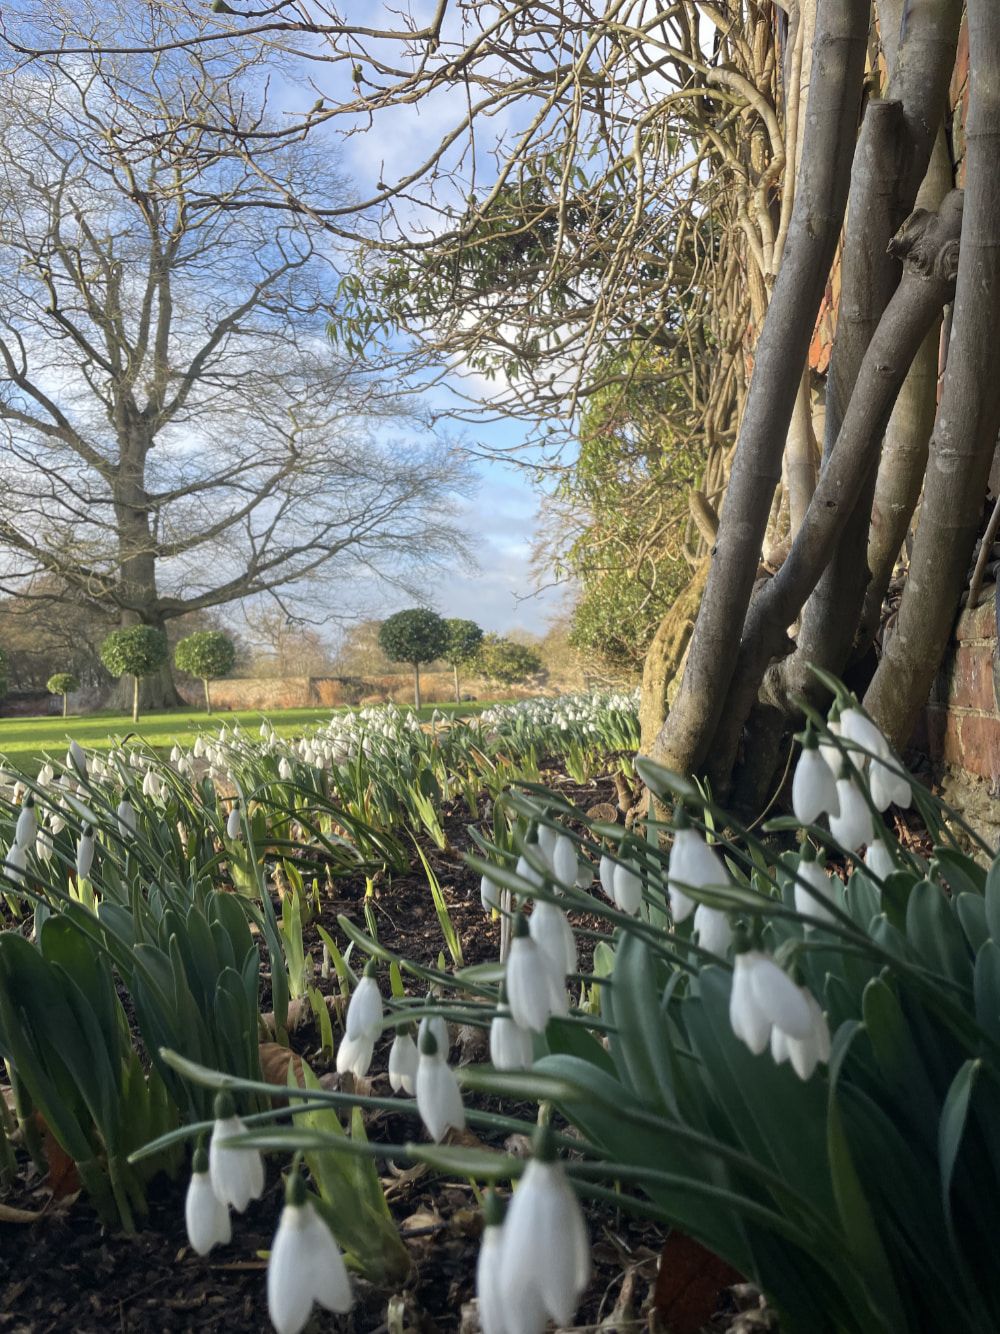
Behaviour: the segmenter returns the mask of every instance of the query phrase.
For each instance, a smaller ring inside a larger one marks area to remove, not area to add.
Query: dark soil
[[[150,1215],[139,1235],[128,1236],[104,1228],[83,1199],[53,1200],[49,1181],[26,1178],[3,1205],[44,1212],[33,1223],[0,1222],[0,1331],[21,1334],[187,1331],[251,1334],[270,1330],[264,1294],[265,1258],[281,1206],[279,1163],[271,1160],[266,1196],[233,1220],[233,1243],[202,1260],[188,1249],[182,1209],[187,1173],[175,1182],[160,1181],[152,1193]],[[478,1323],[462,1307],[472,1299],[480,1217],[469,1183],[381,1161],[379,1167],[394,1216],[403,1228],[414,1263],[411,1278],[397,1293],[356,1281],[357,1306],[348,1318],[316,1314],[310,1329],[377,1334],[383,1331],[477,1331]],[[624,1331],[650,1328],[648,1310],[664,1238],[662,1230],[603,1205],[587,1209],[594,1249],[594,1277],[578,1316],[582,1327]],[[455,807],[443,821],[455,852],[442,853],[424,841],[423,848],[442,884],[467,964],[497,959],[500,931],[481,911],[478,876],[462,864],[460,854],[470,847],[465,807]],[[444,942],[422,868],[414,871],[376,885],[375,899],[379,939],[389,950],[434,965]],[[678,1314],[670,1328],[695,1332],[716,1309],[719,1328],[730,1328],[728,1285],[735,1276],[718,1272],[717,1263],[696,1249],[685,1257],[683,1282],[657,1304]],[[364,879],[340,879],[324,901],[320,921],[335,936],[337,915],[345,913],[364,928]],[[587,810],[599,803],[618,804],[610,778],[579,788],[560,780],[561,790]],[[292,1045],[320,1075],[329,1074],[311,1019],[292,1033]],[[380,1114],[370,1125],[371,1139],[397,1143],[419,1133],[411,1119]],[[482,1059],[467,1035],[452,1050],[452,1060]],[[375,1094],[389,1094],[387,1078],[379,1072],[372,1082]],[[306,941],[318,961],[322,946],[313,928]],[[376,1054],[375,1070],[385,1072],[385,1052]],[[482,1138],[500,1148],[503,1136]]]

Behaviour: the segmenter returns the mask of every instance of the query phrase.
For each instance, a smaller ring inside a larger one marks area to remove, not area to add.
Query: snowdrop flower
[[[213,1191],[209,1173],[208,1156],[204,1148],[199,1145],[194,1154],[191,1177],[185,1199],[185,1223],[189,1243],[198,1255],[205,1256],[217,1245],[227,1245],[231,1239],[231,1225],[228,1207],[219,1200]]]
[[[870,767],[869,778],[869,789],[873,803],[878,811],[885,811],[891,804],[896,804],[902,809],[908,809],[912,800],[912,790],[909,780],[881,760],[873,760]],[[895,766],[901,767],[895,757],[890,755],[890,759]]]
[[[158,799],[160,792],[160,786],[158,778],[151,769],[147,769],[144,775],[142,785],[142,791],[144,795],[153,799]]]
[[[484,1202],[484,1224],[476,1271],[477,1313],[482,1334],[506,1334],[508,1327],[505,1317],[508,1304],[508,1295],[501,1285],[504,1230],[502,1226],[503,1207],[495,1191],[491,1189],[486,1194]]]
[[[550,865],[554,865],[554,852],[557,841],[560,836],[557,831],[547,825],[539,824],[536,832],[537,842],[545,859]]]
[[[694,916],[694,931],[701,948],[714,954],[720,958],[726,959],[733,935],[729,920],[725,913],[710,907],[706,904],[698,904]]]
[[[420,1022],[418,1029],[417,1046],[419,1047],[425,1033],[430,1032],[436,1041],[439,1051],[446,1055],[450,1050],[450,1039],[447,1024],[442,1016],[426,1016]],[[428,1001],[433,1002],[435,998],[432,993],[428,993]]]
[[[529,935],[549,959],[560,986],[564,986],[566,974],[575,973],[577,966],[577,952],[576,941],[565,914],[557,905],[546,901],[536,901],[529,922]]]
[[[39,771],[37,781],[40,786],[45,787],[52,783],[54,776],[54,768],[50,762],[46,762]]]
[[[15,842],[10,847],[6,855],[4,866],[4,871],[10,880],[23,885],[25,880],[24,873],[26,866],[26,850]]]
[[[544,875],[529,859],[529,853],[534,855],[534,859],[541,860],[540,844],[527,844],[525,850],[519,857],[515,867],[515,874],[535,888],[540,888],[544,886]]]
[[[279,762],[278,770],[279,774],[279,778],[283,781],[290,781],[293,773],[292,767],[287,757],[283,756]]]
[[[446,1063],[432,1032],[428,1028],[420,1039],[416,1083],[416,1097],[418,1112],[431,1137],[439,1142],[450,1127],[460,1131],[465,1125],[465,1114],[460,1091],[454,1071]]]
[[[843,847],[852,852],[874,840],[874,828],[870,809],[858,785],[850,778],[840,777],[836,784],[839,803],[839,814],[828,817],[831,834]]]
[[[796,871],[797,879],[794,886],[794,903],[796,911],[804,915],[826,922],[833,922],[836,918],[826,905],[828,901],[833,901],[836,888],[833,877],[815,858],[815,854],[811,844],[804,841]]]
[[[416,1090],[416,1075],[419,1057],[417,1046],[411,1034],[405,1031],[398,1031],[391,1046],[388,1063],[388,1073],[390,1085],[394,1092],[402,1090],[412,1096]]]
[[[294,1168],[286,1186],[285,1202],[271,1247],[267,1272],[267,1297],[270,1320],[279,1334],[300,1334],[309,1320],[314,1304],[336,1313],[346,1313],[354,1303],[349,1280],[342,1255],[329,1229],[308,1199],[298,1169]]]
[[[27,849],[35,839],[38,827],[34,799],[29,793],[24,799],[17,821],[14,840],[15,844],[23,849]]]
[[[66,758],[66,768],[72,770],[84,777],[87,773],[87,762],[84,750],[76,741],[71,740]]]
[[[233,804],[227,816],[226,829],[226,834],[229,839],[237,839],[240,835],[242,824],[240,803],[237,799]]]
[[[51,813],[49,821],[51,831],[53,835],[58,835],[66,825],[66,822],[62,815],[55,811]]]
[[[499,910],[500,904],[501,889],[488,875],[484,874],[481,879],[480,891],[483,910],[487,913],[491,913],[495,910]]]
[[[572,886],[576,884],[579,873],[579,861],[574,843],[566,834],[560,834],[556,838],[551,855],[555,878],[565,886]]]
[[[789,1038],[802,1039],[808,1037],[812,1029],[812,1014],[806,1002],[804,990],[796,985],[785,971],[766,955],[757,954],[751,966],[750,985],[754,1001],[769,1023],[781,1028]]]
[[[709,846],[699,832],[690,827],[683,806],[678,806],[675,815],[675,835],[668,862],[668,888],[671,913],[676,923],[681,923],[694,911],[695,901],[685,891],[685,887],[700,888],[715,886],[726,886],[729,882],[729,876],[717,852]]]
[[[93,829],[89,825],[85,825],[78,840],[76,854],[76,872],[78,880],[89,878],[93,863],[95,846]]]
[[[511,1016],[509,1006],[501,1000],[498,1009],[491,1022],[489,1036],[490,1061],[497,1070],[508,1071],[529,1069],[533,1062],[533,1044],[531,1034],[518,1026]]]
[[[895,862],[888,848],[882,839],[876,838],[868,845],[864,858],[865,864],[879,879],[884,879],[897,869]]]
[[[602,854],[599,865],[599,878],[602,889],[608,899],[613,903],[615,902],[614,885],[614,874],[617,864],[609,854]]]
[[[642,881],[638,872],[630,866],[619,863],[614,866],[613,881],[613,900],[616,906],[621,912],[634,916],[639,913],[642,902]]]
[[[383,1015],[383,1001],[375,976],[375,966],[370,961],[365,967],[364,973],[350,999],[346,1015],[345,1030],[348,1040],[356,1041],[364,1036],[376,1040],[381,1031]]]
[[[798,1076],[803,1081],[810,1079],[818,1063],[828,1063],[830,1054],[830,1034],[826,1018],[817,1002],[808,989],[803,987],[800,991],[810,1012],[812,1024],[809,1034],[803,1039],[790,1038],[783,1030],[776,1026],[771,1033],[771,1055],[777,1065],[789,1061]]]
[[[801,752],[795,771],[792,788],[792,805],[796,819],[803,825],[813,824],[821,814],[828,812],[838,816],[840,812],[835,775],[823,758],[817,745],[814,731],[810,725],[803,736]]]
[[[175,744],[172,748],[170,754],[170,763],[177,764],[182,758],[182,752],[179,746]]]
[[[134,808],[126,797],[118,805],[116,813],[118,822],[119,833],[123,839],[135,834],[136,828],[136,813]]]
[[[559,1162],[555,1158],[551,1132],[543,1127],[536,1140],[535,1153],[515,1191],[503,1227],[503,1239],[499,1251],[499,1271],[495,1280],[505,1299],[502,1328],[520,1334],[540,1334],[550,1317],[560,1326],[569,1325],[590,1276],[590,1243],[582,1210]]]
[[[575,883],[576,887],[582,890],[589,890],[593,883],[594,877],[593,869],[590,863],[581,856],[577,863],[577,873]]]
[[[350,1073],[357,1079],[363,1078],[368,1074],[374,1054],[374,1038],[364,1035],[356,1039],[344,1038],[338,1047],[336,1059],[336,1067],[338,1074]]]
[[[846,740],[852,742],[875,757],[887,757],[890,752],[887,740],[877,726],[856,705],[851,705],[840,714],[840,735]],[[859,767],[863,767],[868,761],[870,755],[854,753],[851,758]]]
[[[735,1036],[747,1046],[753,1054],[758,1055],[763,1052],[771,1036],[772,1024],[757,1000],[752,985],[752,975],[756,963],[767,957],[757,951],[747,949],[736,952],[729,1010],[730,1025]]]
[[[212,1189],[220,1203],[243,1212],[251,1199],[259,1198],[263,1192],[265,1180],[263,1161],[259,1150],[229,1145],[229,1140],[246,1132],[246,1127],[235,1111],[235,1106],[230,1093],[223,1091],[218,1094],[215,1101],[215,1120],[209,1144],[208,1167]]]
[[[54,846],[52,834],[43,827],[38,830],[36,838],[35,847],[36,854],[41,861],[48,862],[52,858],[54,850]]]
[[[529,927],[523,916],[519,914],[514,918],[511,944],[506,966],[505,978],[508,1001],[513,1019],[518,1026],[532,1032],[543,1032],[552,1013],[565,1013],[566,1007],[564,990],[559,1001],[559,991],[549,959],[529,933]]]

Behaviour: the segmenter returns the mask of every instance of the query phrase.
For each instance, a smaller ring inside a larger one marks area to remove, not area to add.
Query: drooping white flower
[[[840,719],[841,736],[876,757],[887,758],[891,752],[887,741],[880,729],[856,706],[852,705],[841,712]],[[868,763],[869,754],[854,753],[851,758],[860,769]]]
[[[336,1058],[336,1069],[339,1074],[351,1073],[357,1079],[363,1078],[368,1074],[374,1054],[374,1038],[364,1035],[352,1040],[345,1036],[338,1048]]]
[[[490,1024],[489,1041],[490,1060],[497,1070],[508,1071],[529,1069],[533,1062],[533,1044],[531,1034],[517,1025],[512,1017],[508,1006],[501,1003]]]
[[[538,824],[536,836],[538,844],[546,860],[550,865],[554,865],[554,852],[557,840],[560,836],[556,830],[547,825]]]
[[[504,1230],[502,1226],[502,1209],[495,1192],[491,1190],[486,1193],[484,1209],[485,1224],[481,1240],[476,1273],[477,1313],[482,1334],[512,1334],[505,1317],[507,1306],[507,1295],[501,1285]]]
[[[54,770],[53,766],[50,762],[46,761],[39,771],[37,780],[39,787],[46,787],[53,782],[54,775]]]
[[[754,1001],[769,1023],[780,1027],[789,1038],[802,1039],[808,1037],[812,1027],[812,1016],[802,988],[798,987],[784,970],[765,954],[757,953],[752,962],[750,972],[750,986]]]
[[[209,1144],[208,1166],[212,1189],[222,1204],[243,1212],[251,1199],[259,1198],[263,1192],[265,1180],[263,1161],[259,1150],[234,1146],[229,1141],[247,1131],[244,1123],[236,1113],[232,1098],[228,1093],[223,1092],[217,1095],[215,1106],[215,1120]]]
[[[803,825],[811,825],[824,813],[839,814],[839,802],[834,774],[822,756],[817,746],[812,728],[808,728],[803,738],[801,751],[793,779],[792,792],[792,805],[796,819]]]
[[[15,842],[9,847],[4,864],[4,871],[11,880],[19,884],[24,884],[24,873],[26,866],[26,850]]]
[[[397,1032],[390,1050],[388,1064],[388,1074],[391,1087],[396,1093],[401,1089],[412,1096],[416,1089],[416,1075],[419,1057],[417,1046],[412,1036],[406,1032]]]
[[[882,839],[876,838],[866,849],[864,860],[867,867],[879,878],[883,879],[892,874],[896,869],[896,864],[888,848]]]
[[[551,1148],[551,1136],[545,1134],[515,1191],[504,1222],[498,1282],[506,1298],[505,1329],[517,1334],[541,1334],[548,1317],[561,1326],[569,1325],[590,1277],[590,1243],[581,1206]]]
[[[373,964],[369,963],[366,967],[363,975],[351,996],[346,1014],[345,1029],[348,1040],[356,1041],[363,1037],[367,1037],[376,1040],[381,1031],[383,1015],[383,1000],[375,977]]]
[[[886,810],[892,804],[898,805],[901,809],[908,809],[912,800],[912,791],[909,779],[894,770],[902,767],[893,755],[889,761],[894,767],[890,769],[890,764],[879,760],[872,760],[869,775],[869,789],[873,803],[880,812]]]
[[[694,916],[694,932],[702,949],[706,950],[723,959],[727,956],[733,937],[731,926],[727,914],[704,904],[698,904]]]
[[[227,837],[234,840],[240,836],[242,825],[240,802],[235,800],[227,816],[226,829]]]
[[[559,834],[556,838],[551,854],[553,869],[556,880],[562,884],[571,887],[576,884],[579,872],[579,860],[575,844],[566,834]]]
[[[829,1028],[825,1015],[812,993],[806,988],[801,988],[802,992],[811,1015],[811,1030],[804,1039],[796,1039],[789,1037],[787,1041],[788,1057],[797,1075],[804,1081],[810,1079],[818,1063],[827,1063],[830,1057],[831,1043]]]
[[[431,1137],[439,1142],[450,1127],[460,1131],[465,1125],[465,1114],[460,1091],[454,1071],[448,1065],[431,1032],[427,1030],[421,1038],[419,1045],[419,1057],[416,1076],[416,1097],[418,1112]]]
[[[16,824],[14,841],[17,846],[26,849],[35,841],[38,825],[34,800],[29,792],[24,799]]]
[[[575,973],[577,968],[577,952],[576,941],[565,913],[554,903],[538,900],[535,905],[529,921],[529,934],[550,960],[560,985],[565,985],[566,974]]]
[[[584,890],[588,890],[593,883],[594,877],[594,871],[591,863],[582,857],[578,858],[577,874],[575,883],[577,888]]]
[[[287,782],[291,780],[293,775],[292,767],[287,757],[283,756],[279,762],[278,770],[280,779]]]
[[[52,858],[54,851],[54,845],[52,833],[43,827],[40,827],[36,836],[35,847],[36,854],[41,861],[48,862]]]
[[[751,983],[752,975],[756,962],[767,957],[757,951],[746,950],[736,953],[729,1010],[730,1025],[735,1036],[740,1040],[757,1056],[765,1050],[771,1034],[772,1024],[757,1000]]]
[[[429,1031],[433,1036],[439,1051],[446,1056],[450,1050],[450,1039],[447,1024],[444,1018],[438,1015],[424,1017],[419,1023],[417,1042],[418,1049],[425,1033]],[[434,998],[428,995],[428,1001]]]
[[[836,884],[830,872],[817,861],[811,845],[807,842],[802,845],[802,853],[796,869],[797,878],[794,887],[794,900],[796,912],[826,922],[831,922],[836,919],[826,904],[834,899]]]
[[[544,864],[544,855],[539,844],[535,843],[526,845],[525,851],[521,853],[515,867],[515,874],[536,889],[544,887],[545,877],[543,873],[538,867],[539,863]]]
[[[75,770],[80,776],[87,776],[87,762],[86,755],[83,749],[75,740],[71,740],[66,759],[66,769]]]
[[[634,916],[639,913],[642,902],[642,880],[637,870],[628,864],[619,863],[614,865],[613,880],[613,899],[616,907],[622,912]]]
[[[119,833],[123,839],[135,835],[137,820],[135,809],[127,798],[123,798],[118,805],[116,813],[118,822]]]
[[[696,901],[685,892],[686,887],[695,888],[722,887],[729,884],[729,876],[718,853],[708,845],[700,833],[689,826],[683,807],[678,807],[675,816],[675,832],[668,863],[668,888],[671,913],[676,923],[682,923],[694,910]]]
[[[217,1245],[227,1245],[231,1239],[231,1225],[228,1207],[219,1200],[212,1187],[209,1171],[207,1153],[200,1146],[195,1152],[191,1177],[185,1199],[185,1223],[189,1243],[197,1254],[205,1256]]]
[[[615,902],[614,883],[614,875],[617,864],[609,854],[602,854],[599,865],[599,878],[602,889],[608,899],[613,903]]]
[[[484,874],[481,879],[480,891],[483,910],[488,913],[500,909],[501,889],[488,875]]]
[[[267,1273],[267,1296],[269,1316],[278,1334],[300,1334],[309,1320],[314,1304],[336,1313],[346,1313],[354,1304],[349,1279],[342,1255],[329,1229],[306,1196],[297,1170],[288,1181],[286,1200],[270,1250]]]
[[[89,825],[85,825],[77,842],[76,857],[76,871],[78,880],[88,878],[93,865],[95,844],[93,830]]]
[[[544,1032],[551,1015],[557,1011],[555,980],[549,959],[530,935],[528,925],[519,914],[514,920],[512,939],[505,972],[505,984],[511,1013],[518,1026],[532,1032]],[[563,1010],[566,999],[563,994]]]
[[[830,830],[833,836],[843,847],[852,852],[871,842],[875,836],[871,811],[861,791],[853,779],[843,777],[837,780],[837,791],[840,810],[838,815],[829,815]]]

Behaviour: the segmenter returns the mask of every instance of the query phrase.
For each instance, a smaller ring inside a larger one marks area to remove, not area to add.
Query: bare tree
[[[269,593],[320,620],[319,584],[337,578],[339,608],[351,606],[351,585],[384,575],[405,584],[417,567],[452,558],[461,545],[450,519],[464,473],[446,444],[420,446],[421,422],[353,357],[334,352],[325,333],[338,262],[326,231],[302,211],[275,210],[273,190],[220,129],[196,123],[210,116],[231,127],[261,130],[268,124],[263,94],[245,52],[229,49],[209,59],[188,50],[115,57],[93,54],[32,66],[0,84],[0,427],[0,541],[8,554],[2,573],[4,590],[29,594],[43,574],[80,600],[114,611],[121,623],[159,626],[183,614]],[[256,163],[305,201],[314,190],[327,202],[347,195],[328,153],[282,139]],[[167,669],[150,703],[174,697]],[[145,40],[165,33],[151,19]]]

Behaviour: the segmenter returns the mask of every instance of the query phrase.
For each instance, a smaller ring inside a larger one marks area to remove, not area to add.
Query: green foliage
[[[413,608],[396,613],[381,624],[378,637],[380,647],[392,661],[409,663],[415,665],[430,662],[443,656],[448,648],[449,639],[447,623],[436,613],[426,608]]]
[[[117,676],[128,674],[138,678],[151,674],[167,661],[167,643],[165,634],[154,626],[138,625],[114,631],[108,635],[101,645],[101,659],[108,671]]]
[[[489,679],[504,684],[519,683],[543,670],[542,660],[538,652],[527,645],[491,633],[484,636],[476,657],[477,668]]]
[[[447,645],[443,655],[450,664],[462,666],[470,662],[475,658],[484,637],[482,629],[474,621],[458,618],[446,618],[445,623],[448,635]]]
[[[62,672],[51,675],[46,684],[46,688],[52,695],[66,695],[78,689],[80,684],[78,677],[71,672]]]
[[[205,630],[192,633],[178,642],[174,652],[174,662],[178,669],[201,679],[223,677],[231,671],[235,661],[236,651],[232,639],[222,631]]]

